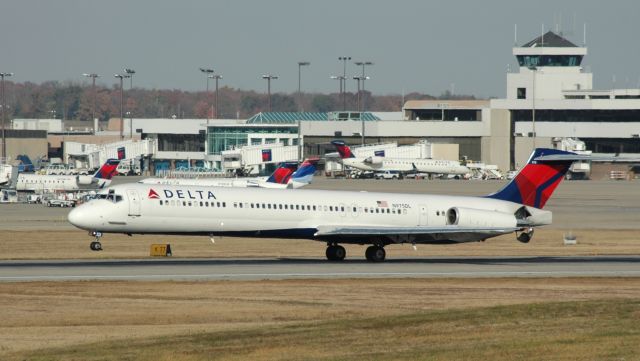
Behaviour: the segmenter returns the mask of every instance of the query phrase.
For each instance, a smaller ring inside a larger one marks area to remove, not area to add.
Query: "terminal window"
[[[517,88],[517,99],[526,99],[526,88]]]

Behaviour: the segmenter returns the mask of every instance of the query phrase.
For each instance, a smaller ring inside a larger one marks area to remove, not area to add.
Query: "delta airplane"
[[[81,205],[70,212],[68,218],[70,223],[96,237],[89,247],[93,250],[102,250],[100,239],[104,233],[188,235],[218,236],[222,235],[250,237],[307,239],[327,243],[326,256],[329,260],[339,261],[345,259],[346,251],[342,244],[370,244],[365,253],[367,261],[381,262],[386,258],[385,245],[408,243],[456,243],[481,241],[504,234],[514,233],[520,242],[527,243],[531,238],[535,227],[551,224],[553,213],[542,209],[573,161],[575,154],[552,149],[535,149],[526,165],[504,188],[493,194],[478,197],[320,190],[285,190],[253,188],[217,188],[213,187],[128,184],[117,185],[99,192],[98,198]]]
[[[120,161],[116,159],[108,159],[94,175],[57,175],[19,174],[16,184],[16,191],[38,192],[49,191],[76,191],[90,189],[100,189],[108,187],[110,185],[112,177],[117,174],[116,169]]]
[[[235,187],[244,188],[249,187],[272,188],[299,188],[310,184],[316,169],[318,158],[311,158],[304,161],[298,168],[298,162],[282,162],[270,177],[266,178],[207,178],[203,179],[151,178],[144,179],[138,182],[144,184],[167,185],[184,185],[195,186],[218,187]]]
[[[441,160],[414,158],[391,158],[376,156],[372,156],[364,158],[356,158],[344,141],[340,140],[335,140],[331,142],[336,148],[342,160],[343,165],[366,171],[384,171],[388,170],[404,172],[419,172],[437,174],[446,174],[462,176],[471,172],[466,166],[462,166],[459,161]]]

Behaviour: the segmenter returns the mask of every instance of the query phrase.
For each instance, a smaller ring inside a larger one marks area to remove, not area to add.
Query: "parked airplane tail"
[[[115,159],[108,159],[101,167],[93,176],[93,178],[105,180],[111,180],[114,175],[117,174],[116,169],[121,160]]]
[[[274,172],[266,181],[270,183],[287,184],[288,183],[293,173],[297,170],[298,166],[297,162],[282,162],[278,168]]]
[[[344,141],[340,140],[335,140],[330,143],[332,144],[336,147],[339,154],[342,159],[349,158],[355,158],[355,156],[351,151],[349,147]]]
[[[34,166],[28,155],[24,154],[20,154],[15,158],[20,161],[19,168],[18,167],[19,172],[33,172],[34,170]]]
[[[556,188],[560,183],[571,165],[577,158],[577,154],[554,149],[537,148],[533,152],[527,163],[509,183],[499,191],[487,196],[489,198],[499,199],[534,207],[542,209]]]
[[[309,158],[304,160],[304,161],[296,171],[292,174],[291,179],[292,182],[303,184],[307,184],[311,183],[311,181],[317,169],[317,164],[320,158]]]

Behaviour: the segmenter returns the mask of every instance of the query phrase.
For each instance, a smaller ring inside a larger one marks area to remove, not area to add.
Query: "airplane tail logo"
[[[528,162],[508,184],[498,192],[489,195],[486,197],[509,201],[542,209],[556,188],[560,183],[574,160],[569,157],[562,158],[562,156],[576,155],[574,153],[553,149],[547,149],[539,148],[534,150]],[[536,158],[543,156],[551,156],[554,155],[561,155],[556,160],[536,160]]]
[[[291,179],[293,181],[303,183],[310,183],[316,171],[319,158],[309,158],[304,161],[296,171],[292,174]]]
[[[148,196],[149,199],[158,199],[160,198],[156,191],[152,190],[154,189],[149,189]]]
[[[335,140],[331,142],[336,148],[339,154],[342,159],[349,158],[355,158],[355,156],[351,151],[351,149],[347,146],[345,142],[341,140]]]
[[[116,169],[121,160],[115,159],[108,159],[102,166],[94,175],[93,178],[105,180],[111,180],[113,176],[117,173]]]
[[[274,172],[267,180],[266,182],[283,184],[287,184],[291,177],[298,167],[297,162],[283,162]]]

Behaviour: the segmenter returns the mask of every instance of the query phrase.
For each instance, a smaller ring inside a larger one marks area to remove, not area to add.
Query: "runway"
[[[589,257],[470,257],[410,259],[392,259],[379,264],[374,264],[360,260],[348,260],[341,262],[329,262],[325,260],[300,258],[256,259],[158,259],[114,260],[0,261],[0,282],[87,280],[179,280],[183,281],[208,280],[265,280],[313,278],[319,279],[340,278],[448,278],[531,277],[640,277],[640,256],[593,256]]]

